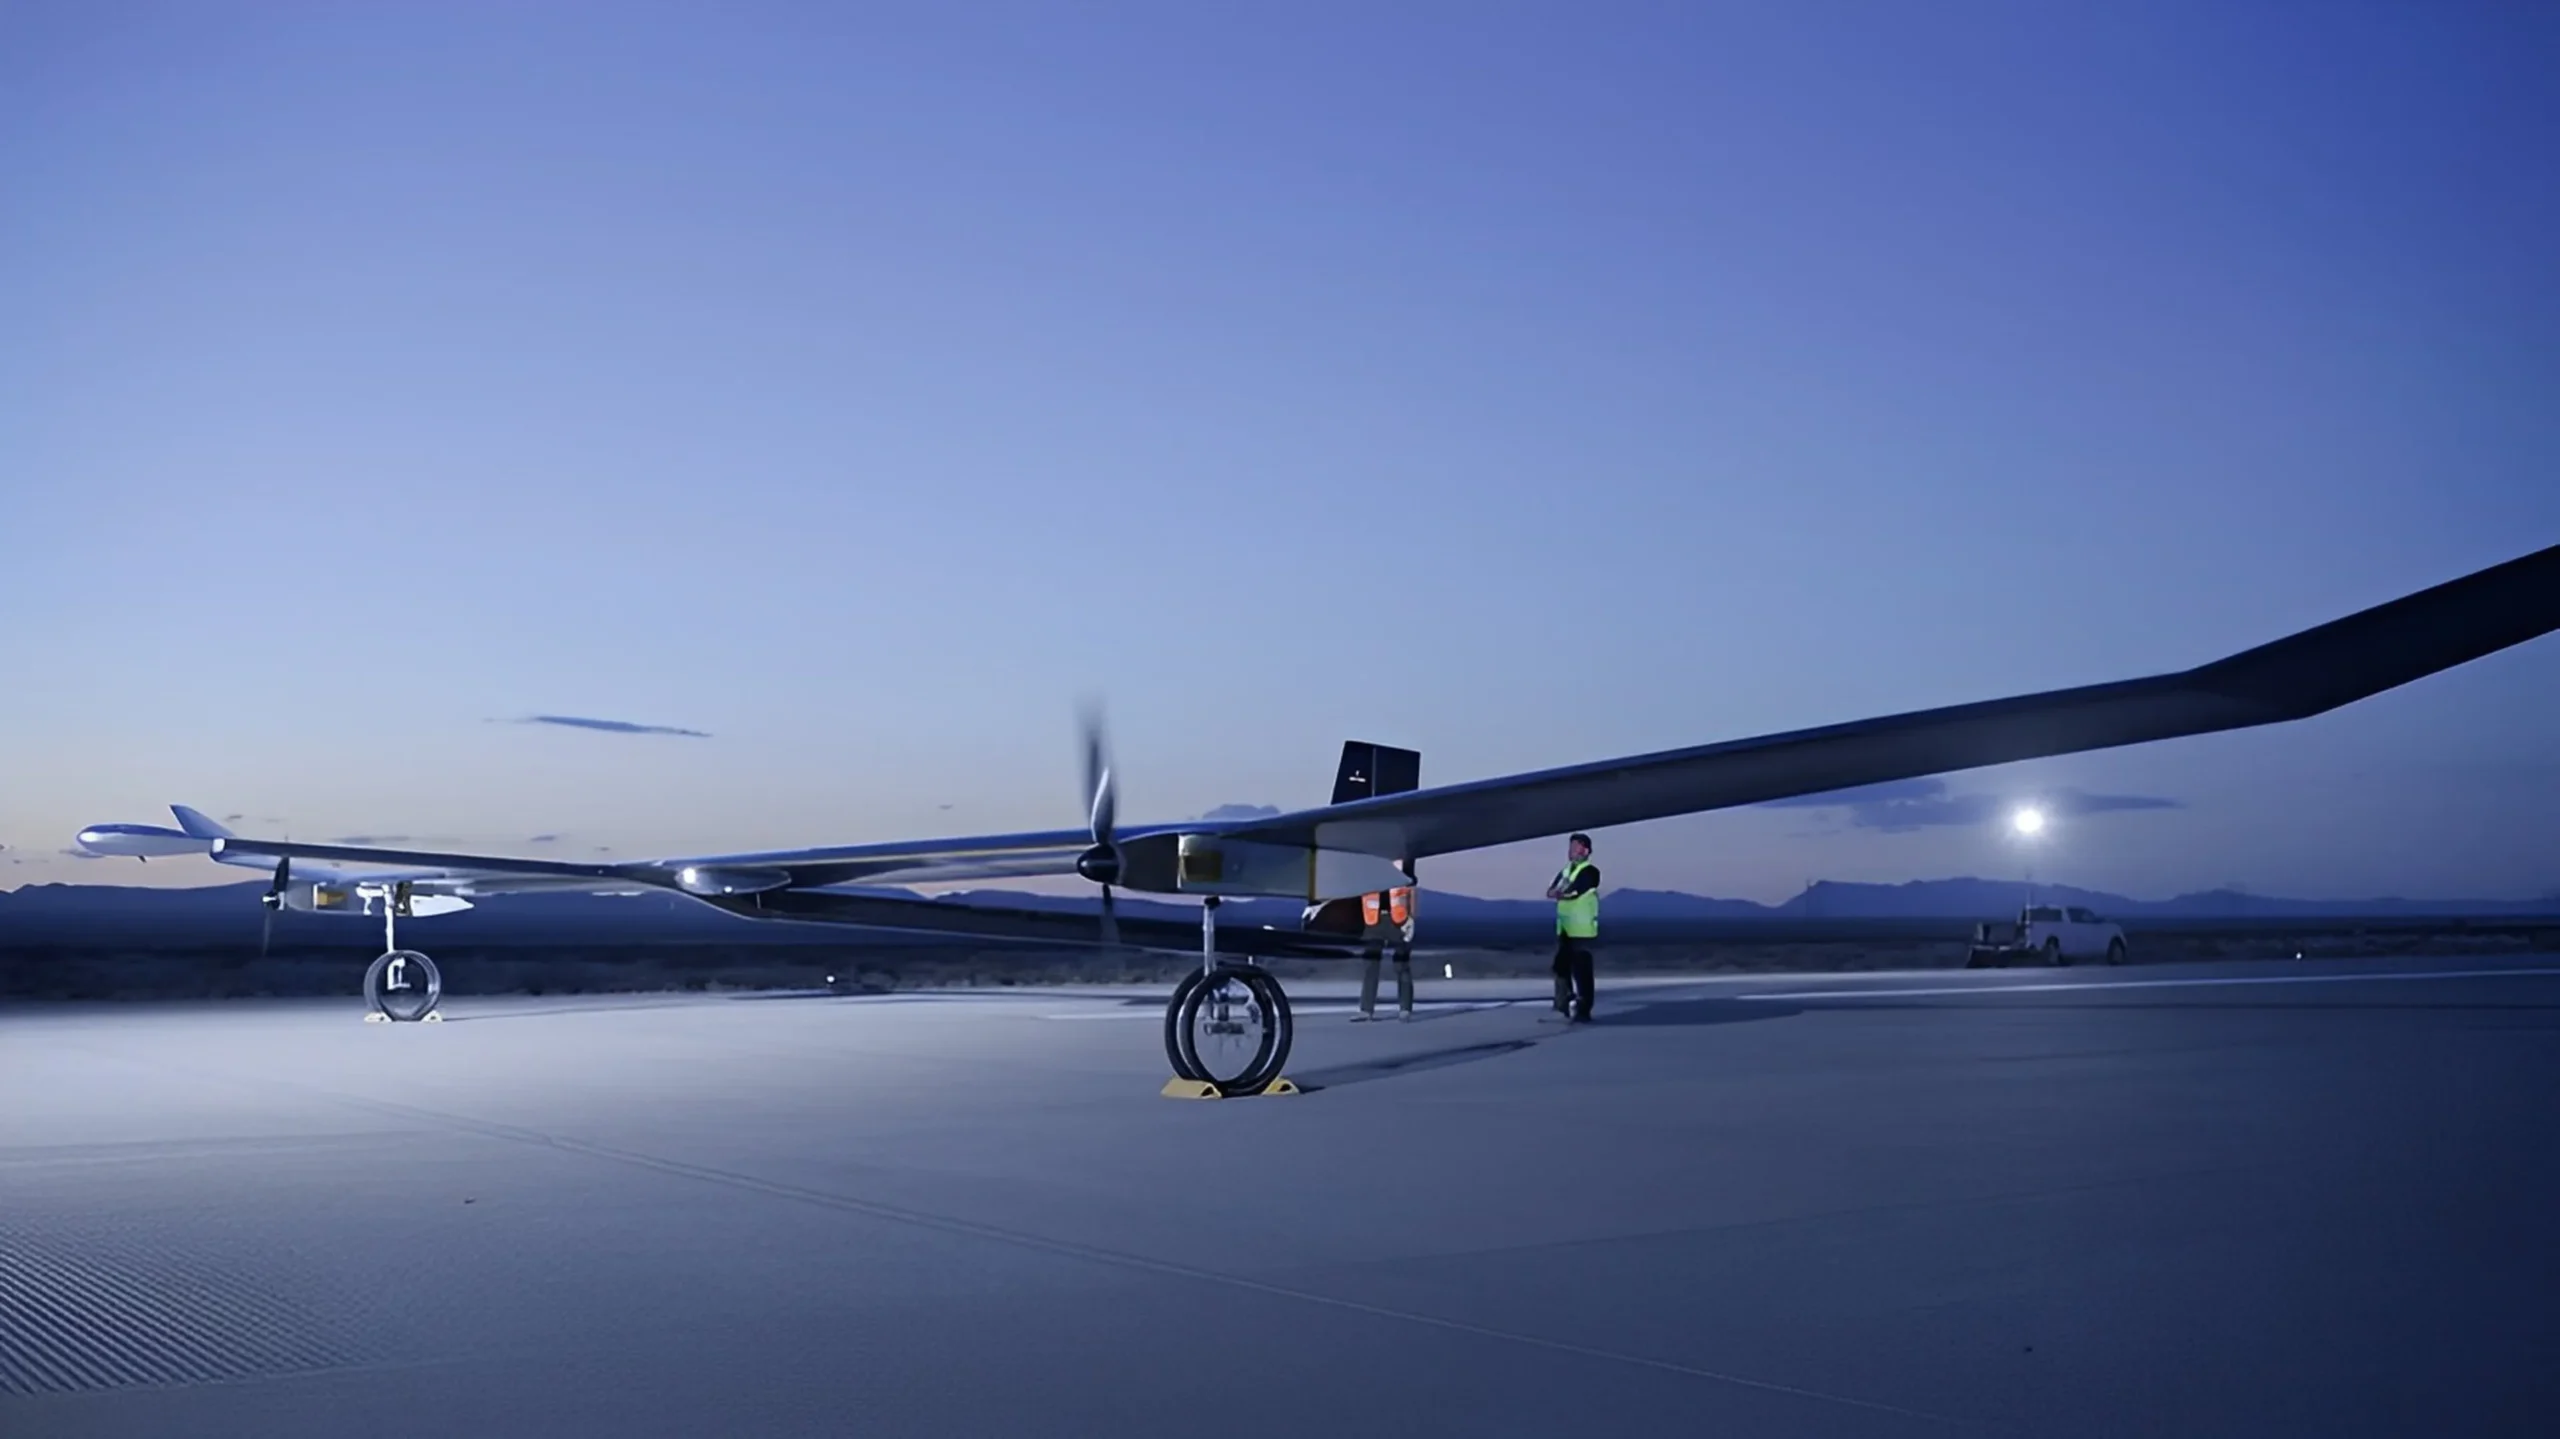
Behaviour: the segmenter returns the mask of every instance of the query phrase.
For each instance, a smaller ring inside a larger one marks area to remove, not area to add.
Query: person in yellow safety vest
[[[1554,1007],[1573,1024],[1591,1021],[1595,995],[1593,945],[1599,932],[1599,868],[1590,862],[1591,842],[1587,834],[1575,833],[1568,840],[1568,861],[1547,889],[1547,897],[1557,904]]]
[[[1363,956],[1363,976],[1359,1009],[1351,1022],[1367,1022],[1373,1019],[1383,949],[1394,947],[1400,1020],[1409,1022],[1413,1015],[1413,981],[1411,965],[1411,941],[1413,936],[1414,890],[1408,886],[1362,896],[1363,921],[1369,940]]]

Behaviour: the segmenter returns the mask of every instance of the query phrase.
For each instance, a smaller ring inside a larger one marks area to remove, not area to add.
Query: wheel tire
[[[2043,946],[2045,961],[2048,965],[2059,967],[2067,967],[2068,961],[2057,938],[2049,937]]]
[[[368,969],[364,983],[364,993],[369,1009],[394,1022],[420,1022],[435,1012],[441,1000],[441,972],[426,954],[409,950],[394,950],[380,955]],[[426,982],[424,999],[405,1012],[395,1012],[385,1001],[382,984],[394,962],[413,962],[424,971]]]
[[[1275,977],[1251,965],[1221,964],[1216,971],[1189,986],[1176,1013],[1175,1030],[1188,1078],[1216,1086],[1222,1095],[1235,1096],[1258,1093],[1280,1075],[1293,1042],[1293,1019],[1285,993]],[[1214,991],[1214,982],[1223,979],[1243,984],[1249,1000],[1265,1011],[1269,1025],[1253,1062],[1240,1074],[1224,1081],[1213,1077],[1199,1059],[1192,1037],[1196,1013]]]
[[[2127,956],[2127,948],[2121,937],[2110,941],[2106,957],[2106,964],[2113,966],[2125,964]]]
[[[1275,977],[1251,965],[1222,966],[1223,975],[1244,985],[1248,1002],[1260,1008],[1268,1023],[1254,1062],[1233,1079],[1220,1081],[1209,1074],[1207,1065],[1200,1060],[1193,1037],[1195,1030],[1187,1014],[1181,1033],[1186,1054],[1198,1075],[1230,1096],[1258,1093],[1278,1077],[1288,1057],[1293,1040],[1293,1016],[1284,992]],[[1189,1008],[1194,1015],[1214,991],[1211,985],[1203,984],[1191,998]]]
[[[1205,1077],[1186,1053],[1182,1041],[1186,1004],[1192,994],[1204,982],[1205,976],[1201,969],[1193,968],[1180,981],[1169,1000],[1162,1026],[1164,1050],[1176,1078],[1194,1082],[1205,1082]]]
[[[1272,1023],[1272,1040],[1266,1060],[1241,1088],[1245,1093],[1259,1092],[1281,1076],[1289,1059],[1294,1039],[1294,1015],[1284,988],[1276,977],[1257,968],[1248,968],[1248,983],[1259,987],[1269,1007]]]

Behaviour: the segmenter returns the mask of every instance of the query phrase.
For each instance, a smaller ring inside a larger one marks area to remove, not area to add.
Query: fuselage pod
[[[74,838],[81,849],[97,856],[146,858],[210,853],[210,840],[172,828],[135,824],[98,824],[80,830]]]
[[[786,870],[732,866],[697,866],[680,868],[675,877],[677,886],[686,892],[698,896],[727,896],[760,893],[790,886],[793,877]]]

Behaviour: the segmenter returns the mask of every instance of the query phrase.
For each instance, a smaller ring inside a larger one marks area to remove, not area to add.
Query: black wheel
[[[372,1010],[395,1022],[419,1022],[435,1011],[441,996],[441,974],[428,955],[416,951],[396,950],[381,954],[367,971],[364,983],[365,999]]]
[[[2045,963],[2055,966],[2065,966],[2067,962],[2057,937],[2049,937],[2044,945]]]
[[[1206,1077],[1197,1071],[1181,1044],[1181,1029],[1184,1022],[1184,1007],[1189,997],[1204,981],[1206,976],[1203,970],[1194,968],[1179,982],[1168,1003],[1163,1023],[1163,1042],[1166,1055],[1176,1078],[1195,1082],[1204,1081]]]
[[[2127,951],[2124,941],[2120,938],[2110,939],[2105,962],[2110,965],[2121,965],[2126,961]]]
[[[1285,994],[1276,979],[1253,965],[1223,964],[1181,993],[1175,1028],[1188,1078],[1213,1085],[1229,1096],[1259,1092],[1281,1073],[1293,1039],[1293,1020]]]

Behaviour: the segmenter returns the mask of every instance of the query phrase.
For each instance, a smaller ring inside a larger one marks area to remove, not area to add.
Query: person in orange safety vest
[[[1362,896],[1362,918],[1368,941],[1363,957],[1363,974],[1360,1006],[1352,1022],[1373,1021],[1383,952],[1390,947],[1394,949],[1400,1020],[1412,1020],[1414,992],[1411,966],[1415,889],[1410,885]]]

